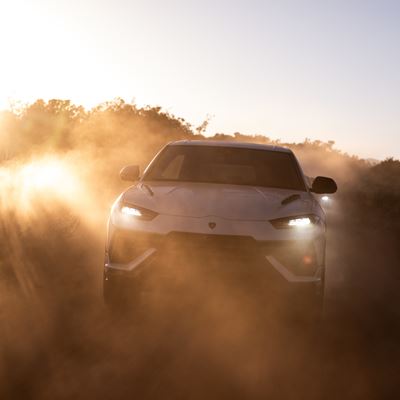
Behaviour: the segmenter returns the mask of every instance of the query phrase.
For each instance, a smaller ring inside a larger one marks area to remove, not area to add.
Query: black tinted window
[[[305,190],[305,186],[300,174],[299,168],[292,154],[282,152],[235,147],[174,145],[166,148],[156,159],[144,177],[144,180],[165,181],[177,181],[200,182],[246,185],[282,188],[296,190]]]

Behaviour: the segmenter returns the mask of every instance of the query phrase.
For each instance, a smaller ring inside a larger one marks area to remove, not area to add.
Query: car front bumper
[[[112,276],[125,279],[134,279],[143,274],[155,274],[159,271],[167,271],[178,268],[198,268],[204,273],[212,274],[216,272],[248,278],[250,276],[256,280],[262,279],[280,284],[308,284],[320,286],[323,281],[325,240],[323,234],[311,239],[299,240],[276,240],[260,241],[248,236],[220,235],[210,234],[199,234],[184,232],[171,232],[165,235],[134,231],[122,229],[116,229],[110,238],[105,257],[105,274],[106,280]]]

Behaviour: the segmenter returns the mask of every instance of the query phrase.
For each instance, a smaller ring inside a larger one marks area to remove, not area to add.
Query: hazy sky
[[[142,105],[159,105],[197,126],[210,114],[212,118],[208,132],[262,134],[287,141],[301,141],[305,138],[336,141],[338,148],[367,157],[383,158],[390,155],[400,158],[400,0],[351,1],[347,0],[284,1],[152,0],[0,0],[0,106],[4,108],[10,98],[31,101],[37,98],[68,98],[88,106],[119,96]]]

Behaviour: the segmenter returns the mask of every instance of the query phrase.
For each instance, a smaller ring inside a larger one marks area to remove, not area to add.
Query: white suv
[[[168,269],[168,258],[172,251],[185,253],[189,250],[189,259],[220,260],[217,269],[235,273],[242,270],[241,279],[247,274],[252,276],[256,285],[263,285],[265,294],[272,293],[299,294],[302,300],[307,299],[307,310],[311,310],[313,315],[318,315],[322,310],[325,264],[325,244],[326,228],[325,215],[314,193],[321,194],[333,193],[338,189],[332,178],[316,177],[310,189],[298,162],[290,148],[235,142],[195,141],[178,141],[167,144],[149,164],[140,178],[138,166],[127,166],[120,171],[121,179],[136,182],[118,197],[112,208],[108,226],[104,271],[104,298],[107,304],[119,306],[127,300],[139,301],[139,294],[144,277],[151,276],[155,279]],[[205,261],[203,273],[211,277]],[[190,269],[191,265],[186,262],[184,269]],[[293,308],[300,302],[292,301]]]

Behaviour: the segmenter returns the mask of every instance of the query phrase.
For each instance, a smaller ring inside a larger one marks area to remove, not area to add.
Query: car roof
[[[262,144],[245,142],[238,141],[204,140],[180,140],[169,143],[169,145],[192,146],[203,146],[232,147],[243,148],[264,150],[280,152],[291,153],[293,152],[289,148],[278,146]]]

